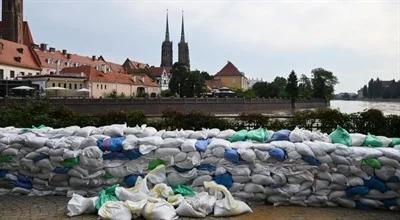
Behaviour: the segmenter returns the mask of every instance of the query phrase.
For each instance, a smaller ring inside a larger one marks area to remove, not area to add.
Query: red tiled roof
[[[228,62],[220,71],[215,74],[215,76],[244,76],[242,72],[240,72],[236,66],[229,61]]]
[[[69,67],[65,68],[60,72],[67,74],[75,73],[77,74],[84,73],[89,81],[102,82],[109,83],[113,83],[130,84],[134,85],[153,86],[159,86],[154,82],[149,77],[145,75],[141,76],[134,75],[130,75],[122,73],[114,72],[114,71],[106,73],[99,71],[98,71],[94,68],[90,66],[81,66],[79,67]]]
[[[124,63],[123,65],[125,69],[132,70],[140,69],[144,68],[148,68],[149,66],[148,64],[142,63],[128,58]]]
[[[168,67],[151,67],[149,68],[151,73],[153,77],[161,77],[161,76],[165,70],[166,73],[170,73],[170,72],[172,68]]]
[[[205,84],[208,88],[213,89],[218,89],[222,87],[224,87],[221,80],[219,79],[214,79],[210,80],[205,80]]]
[[[15,66],[23,68],[35,69],[36,70],[41,70],[40,65],[36,60],[34,55],[29,47],[23,44],[19,44],[14,42],[1,39],[0,40],[0,47],[2,47],[2,49],[0,49],[0,63],[6,65]]]

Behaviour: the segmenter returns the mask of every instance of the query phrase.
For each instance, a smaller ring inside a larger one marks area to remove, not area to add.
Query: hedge
[[[311,130],[318,129],[324,132],[331,132],[339,125],[351,132],[365,133],[369,132],[376,135],[382,135],[390,137],[395,137],[400,136],[400,115],[389,115],[385,116],[381,111],[372,109],[362,112],[350,114],[341,113],[337,110],[328,109],[308,110],[294,113],[292,118],[285,119],[277,119],[259,114],[241,114],[235,118],[223,118],[217,117],[201,112],[193,112],[185,114],[177,112],[164,112],[161,118],[149,118],[145,116],[143,112],[137,111],[112,111],[96,114],[84,114],[75,112],[62,105],[56,106],[52,105],[45,101],[24,104],[23,106],[9,104],[0,108],[0,127],[14,126],[17,127],[28,127],[44,125],[56,128],[74,125],[83,126],[100,126],[119,123],[126,123],[130,126],[134,126],[138,124],[147,124],[158,129],[190,129],[213,128],[226,129],[230,128],[236,130],[263,127],[274,130],[284,129],[293,129],[297,126]]]

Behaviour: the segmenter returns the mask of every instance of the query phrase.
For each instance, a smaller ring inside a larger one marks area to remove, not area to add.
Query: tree
[[[185,80],[187,79],[190,73],[189,72],[187,68],[183,65],[179,63],[175,63],[172,68],[171,70],[172,76],[169,83],[169,89],[172,94],[177,94],[181,97],[183,96],[181,92],[181,90],[184,85]]]
[[[312,69],[312,74],[313,76],[311,82],[312,80],[313,88],[313,97],[315,98],[319,98],[323,99],[327,102],[332,99],[334,91],[334,88],[338,81],[337,77],[333,75],[333,73],[322,68]]]
[[[171,72],[172,76],[169,83],[169,89],[172,94],[177,94],[181,97],[191,97],[198,96],[202,94],[204,90],[205,78],[210,79],[211,76],[206,72],[202,72],[198,70],[193,71],[189,71],[185,66],[179,63],[175,63],[172,68]]]
[[[363,85],[365,86],[362,88],[362,94],[364,98],[368,96],[368,89],[367,85]]]
[[[313,91],[312,84],[310,78],[309,78],[304,74],[302,74],[299,83],[299,96],[306,99],[310,99],[312,96]]]
[[[291,105],[293,109],[295,106],[295,102],[298,97],[299,88],[298,87],[298,81],[296,73],[292,70],[288,78],[286,87],[285,89],[286,93],[291,100]]]
[[[286,78],[282,77],[276,77],[272,83],[271,84],[272,87],[278,90],[275,91],[277,91],[276,95],[274,94],[273,93],[274,97],[287,97],[287,94],[285,90],[287,83],[287,82]]]

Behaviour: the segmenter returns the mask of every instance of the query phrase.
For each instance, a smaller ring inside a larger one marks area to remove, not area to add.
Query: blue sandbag
[[[1,178],[5,177],[8,172],[7,170],[0,169],[0,178]]]
[[[219,175],[217,175],[213,177],[213,179],[217,184],[224,185],[227,189],[231,188],[233,184],[233,180],[231,174],[227,173]]]
[[[137,178],[141,175],[129,175],[124,177],[124,182],[126,186],[130,188],[135,186],[135,184],[137,180]]]
[[[359,195],[364,196],[368,194],[370,190],[368,187],[364,186],[355,186],[351,187],[348,187],[346,190],[346,196],[350,198],[356,195]]]
[[[195,168],[197,168],[197,170],[202,170],[212,172],[216,171],[216,167],[210,164],[201,164]]]
[[[127,159],[132,160],[138,159],[138,158],[142,156],[142,155],[139,150],[140,149],[134,149],[125,151],[121,152],[126,156]]]
[[[397,201],[397,199],[385,199],[387,200],[383,200],[384,205],[389,208],[390,207],[394,206],[398,206],[399,205]]]
[[[32,179],[33,178],[20,174],[17,175],[17,180],[20,182],[31,183]]]
[[[373,176],[368,180],[364,180],[364,186],[368,187],[370,189],[374,189],[378,190],[383,193],[387,192],[388,190],[388,188],[384,182],[377,177]]]
[[[103,151],[119,152],[123,150],[123,142],[125,139],[125,137],[113,137],[111,138],[107,138],[103,140],[97,140],[97,146]]]
[[[53,173],[60,174],[67,174],[70,169],[71,168],[65,167],[56,167],[53,169]]]
[[[33,160],[35,163],[43,159],[49,158],[49,156],[48,155],[43,153],[38,153],[40,154],[33,159]]]
[[[312,156],[302,156],[302,159],[309,164],[315,166],[320,166],[321,164],[321,162],[316,158]]]
[[[240,161],[240,156],[236,149],[225,149],[224,156],[225,159],[233,163],[239,163]]]
[[[287,157],[286,153],[283,149],[279,148],[275,148],[277,147],[270,149],[268,152],[271,157],[279,161],[284,161]]]
[[[400,178],[397,176],[393,176],[389,178],[387,182],[394,182],[396,183],[400,182]]]
[[[211,141],[207,139],[205,140],[197,140],[195,144],[196,150],[200,152],[205,152],[207,149],[207,147],[210,142]]]
[[[32,184],[33,183],[29,182],[13,181],[12,182],[14,186],[15,187],[19,187],[27,189],[32,189]]]
[[[283,140],[289,141],[289,136],[291,131],[286,129],[282,129],[284,130],[280,130],[274,133],[273,134],[270,140],[271,141],[285,141]]]

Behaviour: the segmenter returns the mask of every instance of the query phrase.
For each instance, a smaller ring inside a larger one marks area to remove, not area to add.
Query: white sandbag
[[[164,158],[172,156],[174,156],[179,153],[180,153],[180,150],[177,148],[160,148],[156,150],[155,151],[155,156],[158,157]]]
[[[166,170],[165,165],[158,165],[155,169],[151,170],[146,176],[145,178],[150,182],[154,184],[165,183],[166,181]]]
[[[225,140],[229,139],[232,135],[236,133],[237,132],[231,129],[226,130],[220,131],[220,132],[216,137],[221,139],[225,139]]]
[[[148,137],[138,138],[138,140],[139,144],[152,145],[156,146],[160,146],[163,141],[163,139],[161,137],[157,136],[152,136]]]
[[[300,154],[304,156],[310,156],[315,157],[314,153],[313,152],[309,146],[303,143],[295,143],[296,151]]]
[[[176,213],[176,212],[173,206],[164,200],[159,199],[161,200],[149,200],[145,206],[142,212],[142,214],[146,219],[161,220],[172,220],[177,218]]]
[[[96,143],[97,139],[95,137],[91,136],[89,137],[88,137],[82,140],[80,145],[79,148],[82,149],[83,149],[90,146],[95,146],[98,144]]]
[[[112,137],[119,137],[124,135],[124,129],[128,128],[127,127],[126,124],[113,124],[115,125],[105,126],[104,128],[104,132],[103,130],[104,135],[105,135]]]
[[[162,134],[162,138],[164,139],[171,138],[177,138],[179,134],[179,131],[177,130],[173,130],[175,131],[166,131]]]
[[[206,214],[202,213],[199,211],[195,210],[193,206],[188,202],[185,200],[183,201],[182,201],[176,210],[176,213],[181,217],[189,217],[198,218],[202,218],[206,217]]]
[[[94,129],[95,131],[96,127],[92,126],[87,126],[82,128],[81,128],[76,131],[75,131],[73,135],[75,136],[86,137],[90,136]]]
[[[244,191],[250,193],[264,193],[264,187],[262,185],[253,183],[246,183],[244,187]]]
[[[266,161],[270,158],[270,156],[268,152],[269,151],[263,151],[256,149],[254,151],[255,155],[256,153],[256,158],[261,161],[265,162]],[[301,159],[301,156],[300,157]]]
[[[208,135],[207,132],[203,131],[196,131],[192,133],[189,137],[190,139],[194,139],[201,140],[207,139]]]
[[[26,146],[34,148],[39,148],[44,147],[48,139],[49,138],[41,137],[32,136],[32,137],[27,138],[25,142]]]
[[[178,154],[174,155],[174,160],[177,164],[177,162],[181,162],[185,160],[186,160],[187,156],[187,154],[183,152],[179,152]]]
[[[203,186],[204,182],[211,181],[213,178],[209,175],[201,175],[203,176],[199,176],[193,180],[192,186],[194,187],[199,186]]]
[[[238,192],[243,191],[244,187],[245,184],[235,182],[231,185],[233,186],[229,189],[231,192]]]
[[[303,142],[305,139],[305,137],[303,137],[303,133],[302,130],[297,127],[296,126],[294,130],[290,132],[289,139],[290,141],[294,143],[299,142]]]
[[[197,141],[196,139],[186,139],[181,145],[180,147],[183,152],[189,152],[196,151],[196,149],[195,145]]]
[[[259,174],[255,174],[251,176],[251,180],[253,183],[262,185],[267,186],[275,184],[275,180],[270,176],[263,175]]]
[[[188,203],[181,207],[182,203],[180,205],[177,210],[176,210],[179,216],[196,217],[195,215],[200,216],[200,215],[205,217],[206,216],[212,213],[216,200],[217,199],[213,196],[208,195],[208,193],[204,192],[202,192],[197,194],[193,197],[186,197],[184,202]],[[194,215],[192,216],[188,216],[192,214],[192,212]],[[186,206],[190,204],[190,207]],[[195,210],[194,214],[192,211]],[[190,209],[191,206],[193,210]]]
[[[138,144],[139,140],[135,135],[127,135],[125,139],[122,143],[124,151],[125,150],[131,150],[136,148]]]
[[[174,193],[171,187],[170,187],[164,183],[157,183],[150,191],[150,193],[151,197],[167,199],[169,197],[174,195]]]
[[[221,192],[224,194],[224,198],[215,202],[214,211],[214,216],[220,217],[225,216],[232,216],[241,214],[249,212],[252,212],[251,208],[245,203],[234,199],[231,194],[225,186],[216,184],[215,182],[205,182],[204,184],[205,188],[211,189],[216,191],[217,192]]]
[[[179,138],[167,138],[163,140],[160,146],[162,148],[179,148],[184,141],[183,139]]]
[[[220,132],[220,130],[218,128],[206,129],[203,128],[202,130],[206,133],[208,138],[212,138],[217,137]]]
[[[383,155],[383,154],[380,150],[372,148],[366,147],[355,147],[350,149],[352,149],[352,150],[351,154],[347,156],[350,156],[356,160],[369,159],[371,159],[379,157]]]
[[[167,180],[168,184],[172,186],[188,184],[191,181],[197,177],[197,169],[196,169],[189,170],[191,171],[180,173],[175,171],[167,173]]]
[[[1,155],[8,156],[17,156],[19,152],[19,150],[14,148],[8,148],[4,150],[1,153]],[[37,156],[37,153],[35,153],[35,156]],[[27,158],[30,159],[34,159],[32,158]]]
[[[256,159],[256,155],[254,151],[251,149],[240,148],[237,150],[240,155],[240,158],[245,161],[250,163],[254,163],[255,159]]]
[[[384,136],[377,136],[378,139],[383,143],[382,147],[390,147],[388,146],[392,143],[392,139]]]
[[[78,194],[74,193],[69,201],[67,205],[68,216],[71,217],[83,214],[84,213],[95,213],[96,211],[95,204],[98,199],[97,195],[96,197],[86,198]]]
[[[231,142],[228,141],[224,139],[214,138],[213,138],[207,148],[210,149],[216,148],[219,147],[226,149],[231,147],[232,146]]]
[[[363,185],[364,183],[363,179],[359,177],[355,176],[351,176],[353,177],[349,177],[348,180],[347,185],[350,186],[356,186]]]
[[[366,135],[359,133],[351,133],[350,136],[352,142],[352,146],[362,146],[366,138]]]
[[[207,150],[211,150],[213,156],[221,158],[224,158],[225,150],[225,148],[221,147],[214,147],[216,148],[209,149]]]
[[[392,167],[388,166],[384,165],[386,166],[383,166],[379,169],[375,169],[375,175],[384,181],[386,181],[390,179],[391,177],[395,175],[396,169]]]
[[[98,212],[98,215],[104,219],[117,220],[130,220],[132,219],[132,215],[130,210],[124,202],[120,201],[109,201],[102,205]]]
[[[385,156],[395,160],[400,161],[400,150],[397,150],[393,148],[378,148],[378,150],[380,150]]]
[[[398,169],[396,168],[400,168],[400,164],[397,160],[391,159],[387,157],[381,157],[377,158],[381,164],[385,166],[389,166]]]
[[[145,199],[138,201],[134,202],[129,200],[127,200],[124,202],[126,206],[127,206],[130,211],[132,215],[132,218],[135,219],[140,217],[143,209],[147,202],[147,199]]]

